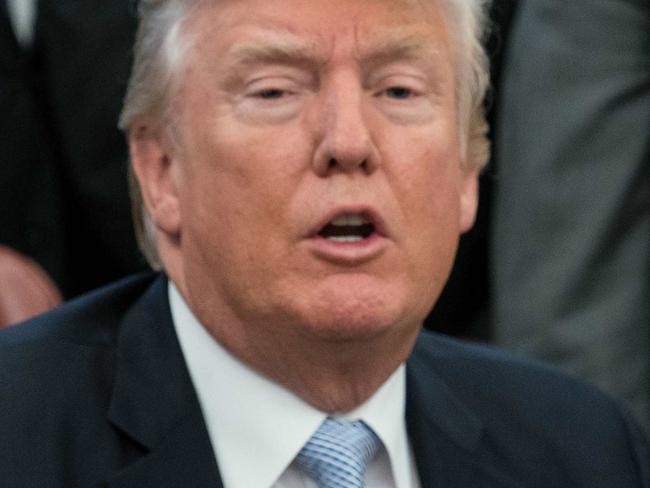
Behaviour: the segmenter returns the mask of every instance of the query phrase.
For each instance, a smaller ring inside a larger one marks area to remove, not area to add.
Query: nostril
[[[357,159],[359,160],[330,158],[327,164],[328,171],[338,169],[344,171],[356,170],[357,168],[366,169],[367,165],[367,159]]]

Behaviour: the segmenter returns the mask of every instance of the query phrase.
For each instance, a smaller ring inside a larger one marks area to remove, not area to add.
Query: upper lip
[[[331,221],[340,216],[345,215],[359,215],[374,226],[374,232],[383,237],[388,237],[387,227],[384,220],[378,211],[371,207],[367,206],[343,206],[329,210],[309,231],[307,237],[310,238],[316,237]]]

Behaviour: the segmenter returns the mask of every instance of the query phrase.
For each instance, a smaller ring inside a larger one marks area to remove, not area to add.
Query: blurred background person
[[[129,0],[112,1],[86,0],[79,2],[67,0],[0,0],[0,152],[2,159],[0,178],[0,242],[19,251],[35,260],[52,276],[67,298],[145,267],[134,242],[126,184],[126,145],[115,124],[129,72],[131,45],[135,29],[134,4]]]
[[[500,117],[496,132],[498,182],[493,211],[491,262],[494,278],[492,291],[495,341],[500,345],[553,362],[593,382],[615,396],[626,400],[650,432],[650,4],[647,0],[571,1],[547,0],[521,1],[507,48],[498,109]]]

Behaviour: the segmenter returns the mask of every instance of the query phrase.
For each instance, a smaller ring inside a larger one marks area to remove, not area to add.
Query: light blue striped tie
[[[302,449],[296,459],[299,465],[317,484],[319,488],[361,488],[365,487],[364,478],[367,465],[374,456],[381,441],[373,431],[362,421],[352,421],[327,418]]]

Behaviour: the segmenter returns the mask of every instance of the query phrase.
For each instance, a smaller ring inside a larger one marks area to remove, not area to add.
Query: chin
[[[343,313],[330,313],[324,317],[309,317],[304,323],[309,332],[318,338],[336,342],[365,341],[369,341],[388,332],[397,326],[398,321],[381,314],[366,315]]]
[[[323,339],[338,341],[371,340],[385,334],[391,335],[406,327],[419,327],[428,311],[407,299],[409,295],[402,290],[362,288],[344,288],[338,287],[327,292],[318,294],[310,306],[305,307],[307,311],[302,322],[310,332]]]

